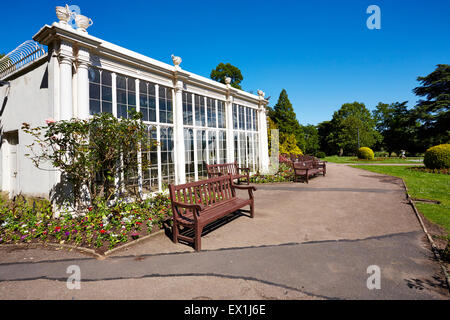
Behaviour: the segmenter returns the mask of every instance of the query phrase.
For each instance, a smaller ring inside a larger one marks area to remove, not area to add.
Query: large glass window
[[[206,131],[204,130],[197,130],[196,138],[197,148],[196,153],[197,151],[197,166],[198,178],[199,180],[206,179],[207,177],[206,160]]]
[[[246,130],[252,130],[252,109],[247,107],[245,108],[246,112]]]
[[[172,93],[172,89],[167,87],[161,86],[159,86],[159,112],[160,120],[159,118],[160,123],[173,123],[173,112]]]
[[[208,164],[217,164],[217,148],[216,131],[211,130],[209,131],[208,132]]]
[[[162,183],[166,185],[175,181],[174,153],[174,149],[173,128],[171,127],[161,127],[160,129],[161,163],[162,179]]]
[[[185,165],[186,181],[189,182],[195,181],[195,172],[194,151],[195,153],[194,146],[194,142],[193,129],[188,128],[184,128],[184,134],[185,156]]]
[[[136,82],[134,78],[118,75],[116,80],[117,106],[117,116],[120,118],[128,118],[129,114],[132,110],[136,110],[136,94],[135,89]]]
[[[257,111],[256,109],[252,109],[252,117],[253,121],[252,126],[253,131],[258,131],[258,126],[257,115]]]
[[[203,96],[195,95],[195,125],[198,126],[205,127],[206,125],[205,105],[204,98]]]
[[[112,113],[112,83],[111,72],[104,70],[100,70],[96,68],[91,67],[88,72],[89,78],[89,111],[91,115],[104,112]]]
[[[233,118],[233,129],[237,129],[236,130],[239,128],[238,125],[238,106],[235,104],[234,103],[232,108]]]
[[[241,106],[239,106],[239,129],[241,130],[245,130],[245,107]]]
[[[148,150],[142,150],[142,158],[144,163],[147,162],[150,167],[142,172],[143,178],[142,182],[143,186],[143,192],[146,193],[151,192],[158,191],[158,162],[157,143],[156,145],[157,137],[157,131],[156,127],[148,126],[148,137],[150,141],[151,148]]]
[[[246,139],[246,135],[244,132],[240,132],[239,135],[239,141],[240,153],[240,157],[239,162],[240,166],[245,167],[247,166],[247,158]]]
[[[226,128],[226,118],[225,103],[222,101],[218,100],[217,103],[217,108],[218,126],[220,128]]]
[[[227,162],[227,158],[226,149],[227,151],[226,144],[226,131],[224,130],[220,130],[218,131],[219,137],[218,136],[219,142],[219,156],[218,154],[219,162],[221,163],[225,163]]]
[[[207,121],[208,127],[213,127],[213,128],[217,127],[216,120],[216,113],[215,100],[211,98],[207,98]]]
[[[192,99],[192,93],[183,92],[182,95],[183,115],[183,124],[186,125],[193,125],[193,118]]]
[[[144,81],[140,81],[139,86],[139,91],[140,111],[143,115],[143,121],[147,121],[156,122],[156,98],[155,85],[151,83]]]

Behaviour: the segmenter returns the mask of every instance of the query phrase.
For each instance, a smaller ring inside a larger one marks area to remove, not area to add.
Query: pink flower
[[[53,118],[48,118],[46,119],[45,120],[47,124],[48,125],[56,122],[55,121]]]

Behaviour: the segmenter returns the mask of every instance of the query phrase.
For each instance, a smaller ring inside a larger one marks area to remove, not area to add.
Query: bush
[[[370,148],[366,147],[362,147],[358,150],[357,155],[359,159],[372,160],[374,159],[374,153]]]
[[[437,169],[450,168],[450,144],[442,144],[440,145],[434,146],[428,149],[427,150],[424,157],[424,163],[427,168],[432,169]]]
[[[325,152],[321,151],[319,151],[316,153],[316,156],[317,158],[321,158],[322,159],[326,157],[326,156]]]
[[[385,151],[377,151],[379,152],[375,152],[374,155],[374,156],[378,158],[383,157],[388,157],[389,155],[389,153]]]

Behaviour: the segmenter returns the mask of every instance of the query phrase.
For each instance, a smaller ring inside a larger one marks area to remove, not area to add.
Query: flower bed
[[[293,180],[293,174],[291,166],[288,162],[281,162],[280,160],[278,172],[276,174],[272,175],[268,175],[256,174],[251,176],[250,179],[250,183],[257,183],[255,184],[262,183],[285,182],[289,182]]]
[[[28,201],[21,197],[14,202],[0,200],[0,244],[35,243],[47,243],[68,244],[93,249],[97,252],[101,253],[159,230],[163,227],[163,222],[171,216],[170,201],[167,195],[160,194],[156,196],[145,200],[132,203],[121,202],[109,207],[104,203],[96,203],[84,214],[78,217],[73,217],[69,213],[57,218],[53,218],[50,204],[47,200]]]
[[[437,169],[433,169],[422,167],[413,167],[408,169],[412,170],[429,173],[444,174],[450,174],[450,170],[449,168]]]

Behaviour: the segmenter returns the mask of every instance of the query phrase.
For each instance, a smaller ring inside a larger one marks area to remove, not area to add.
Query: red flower
[[[92,206],[88,207],[89,212],[90,211],[94,210],[93,209]]]
[[[55,232],[60,232],[61,231],[61,227],[55,227]]]
[[[105,233],[107,232],[103,229],[99,231],[101,232],[100,233],[104,234]]]

